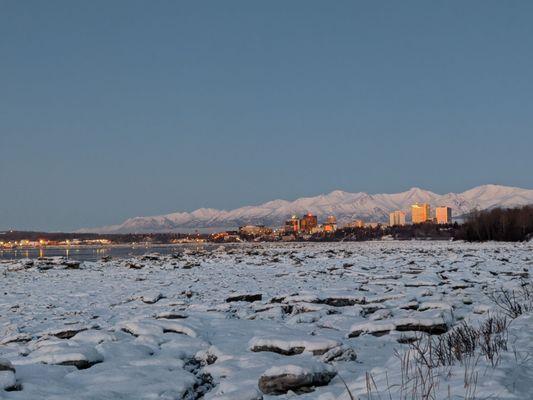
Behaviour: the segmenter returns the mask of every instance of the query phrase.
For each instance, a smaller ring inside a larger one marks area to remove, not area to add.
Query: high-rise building
[[[293,215],[290,219],[285,222],[285,231],[288,233],[299,233],[300,229],[300,219],[295,215]]]
[[[304,217],[300,219],[300,230],[307,233],[311,233],[317,226],[318,225],[317,216],[312,214],[313,213],[307,213]]]
[[[326,223],[331,224],[336,224],[337,222],[337,220],[335,216],[331,215],[327,217],[326,222]]]
[[[431,220],[430,213],[430,205],[426,203],[416,203],[411,206],[412,216],[412,223],[414,224],[427,222]]]
[[[450,207],[444,206],[439,206],[441,207],[436,207],[436,219],[438,224],[450,224],[452,221],[452,210]]]
[[[335,216],[328,216],[324,225],[323,223],[323,228],[324,232],[333,232],[337,230],[337,221]]]
[[[397,211],[391,212],[389,215],[389,225],[392,226],[404,226],[406,223],[406,216],[405,212],[399,210]]]

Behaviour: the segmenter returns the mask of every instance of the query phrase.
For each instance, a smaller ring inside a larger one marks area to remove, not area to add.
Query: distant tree
[[[529,239],[533,234],[533,205],[506,209],[498,208],[482,211],[474,211],[467,217],[465,222],[458,231],[457,238],[469,241],[486,241],[490,240],[499,241],[524,241]]]

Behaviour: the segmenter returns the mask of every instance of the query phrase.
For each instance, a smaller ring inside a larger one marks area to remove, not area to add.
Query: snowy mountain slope
[[[441,195],[418,188],[395,194],[377,194],[371,195],[363,192],[351,193],[338,190],[313,197],[300,198],[293,201],[275,200],[256,206],[247,206],[228,211],[204,208],[189,212],[179,212],[158,216],[129,218],[123,224],[81,230],[85,232],[114,233],[179,231],[185,229],[216,228],[228,228],[251,224],[261,224],[269,226],[281,226],[284,220],[294,214],[314,213],[322,220],[328,215],[335,215],[340,223],[361,219],[368,221],[387,221],[389,212],[396,210],[409,211],[412,204],[418,202],[428,202],[433,207],[441,205],[451,206],[455,216],[464,214],[474,209],[488,209],[500,206],[505,207],[529,204],[533,204],[533,190],[495,185],[483,185],[458,194],[452,193]]]

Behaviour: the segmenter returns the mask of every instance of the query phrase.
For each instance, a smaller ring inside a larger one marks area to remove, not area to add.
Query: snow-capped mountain
[[[251,224],[260,224],[270,226],[281,226],[286,219],[295,214],[301,215],[308,212],[316,214],[321,221],[328,215],[335,215],[341,224],[358,219],[368,221],[388,221],[388,214],[395,210],[402,210],[408,213],[412,204],[418,202],[428,203],[433,207],[441,205],[450,206],[455,217],[469,212],[474,209],[488,209],[496,207],[509,207],[529,204],[533,204],[533,190],[495,185],[483,185],[458,194],[452,193],[441,195],[418,188],[395,194],[377,194],[371,195],[363,192],[351,193],[338,190],[314,197],[300,198],[294,201],[276,200],[255,206],[247,206],[228,211],[202,208],[191,212],[179,212],[165,215],[148,217],[137,217],[126,220],[123,224],[81,230],[85,232],[114,233],[184,231],[194,229],[217,228],[231,228]]]

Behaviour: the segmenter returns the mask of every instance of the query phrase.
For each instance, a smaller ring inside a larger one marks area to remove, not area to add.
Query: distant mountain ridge
[[[133,233],[172,232],[211,228],[229,228],[251,224],[256,225],[281,226],[285,220],[295,213],[301,215],[308,212],[316,214],[321,221],[328,215],[335,215],[340,224],[359,219],[366,221],[384,222],[388,220],[388,215],[391,211],[398,210],[409,212],[411,205],[416,202],[427,202],[433,207],[443,205],[452,207],[454,216],[462,215],[476,209],[482,210],[498,207],[510,207],[529,204],[533,204],[533,190],[496,185],[482,185],[461,193],[450,193],[441,195],[415,187],[404,192],[393,194],[368,194],[363,192],[353,193],[336,190],[328,194],[301,198],[293,201],[281,200],[273,200],[257,206],[247,206],[228,211],[209,208],[201,208],[191,212],[180,212],[157,216],[130,218],[121,224],[80,230],[79,232],[114,233]]]

